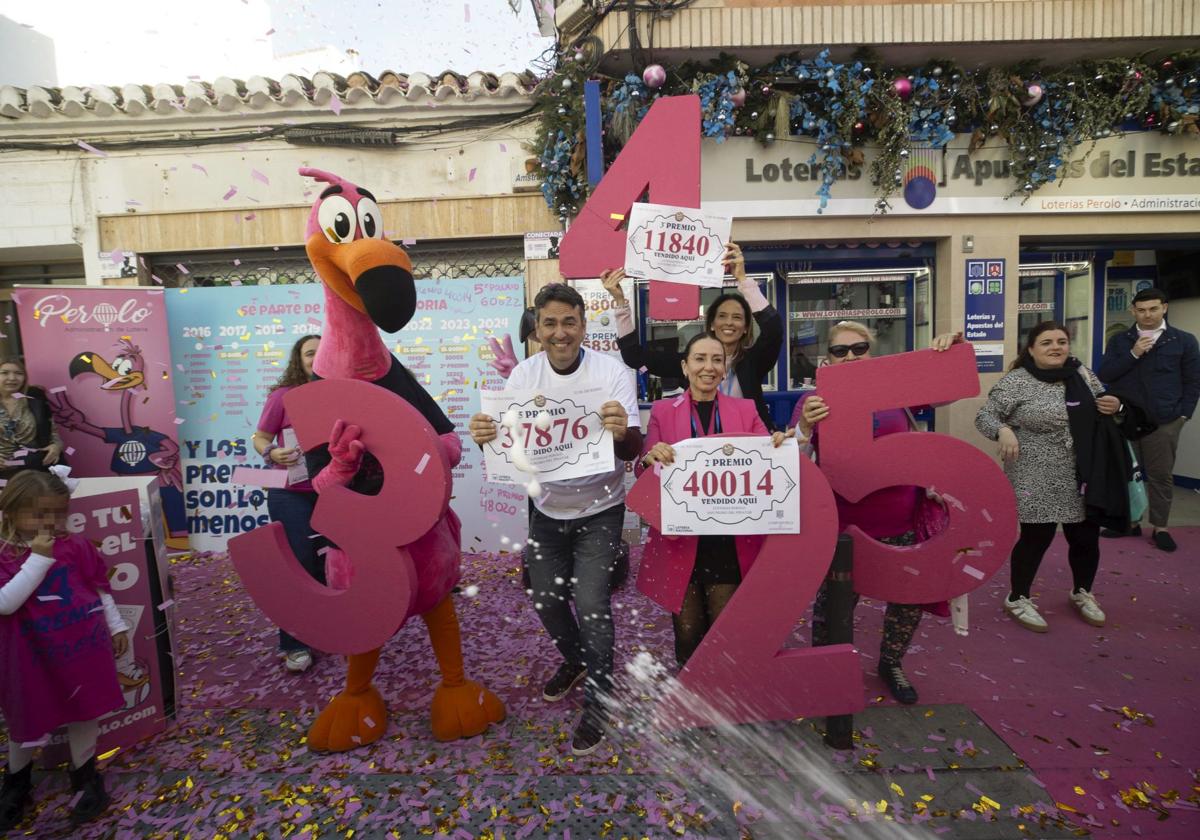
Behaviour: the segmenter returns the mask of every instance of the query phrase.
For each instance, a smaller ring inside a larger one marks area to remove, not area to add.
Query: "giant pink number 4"
[[[234,538],[229,544],[231,559],[249,594],[272,622],[314,648],[333,653],[355,654],[374,650],[389,640],[409,616],[417,591],[412,559],[404,546],[423,536],[446,510],[451,492],[450,465],[438,444],[437,435],[422,415],[402,398],[373,384],[354,380],[320,380],[291,391],[283,398],[302,449],[309,450],[325,442],[337,419],[361,425],[363,446],[384,466],[384,486],[376,496],[361,495],[344,487],[331,487],[321,493],[311,521],[312,528],[330,538],[345,551],[355,567],[350,587],[344,590],[334,590],[315,582],[294,557],[280,523],[273,523]]]
[[[605,270],[624,264],[626,232],[624,223],[634,202],[641,201],[648,188],[650,202],[680,207],[699,208],[701,195],[700,142],[700,100],[694,95],[657,98],[564,236],[560,246],[560,271],[566,278],[594,278]],[[649,314],[656,319],[695,320],[699,307],[699,287],[651,280]]]
[[[883,487],[914,485],[939,492],[948,507],[949,523],[941,533],[914,547],[893,547],[871,539],[855,526],[847,530],[854,538],[853,582],[856,592],[869,597],[906,604],[944,601],[977,588],[1001,567],[1017,535],[1016,504],[1012,486],[992,458],[966,442],[939,433],[900,433],[873,438],[873,415],[876,411],[926,404],[942,404],[977,395],[980,388],[972,346],[963,343],[942,352],[924,350],[820,368],[817,375],[817,392],[830,407],[829,417],[820,424],[820,466],[836,493],[852,503]]]
[[[852,713],[864,707],[862,675],[857,653],[851,645],[782,649],[785,642],[815,595],[830,566],[837,537],[837,513],[832,492],[818,468],[808,458],[800,458],[800,535],[768,535],[752,567],[679,677],[679,690],[665,695],[656,711],[662,726],[677,727],[784,720],[800,717]],[[647,470],[628,494],[627,505],[658,529],[662,518],[659,475]],[[694,546],[695,540],[679,540],[680,544]]]

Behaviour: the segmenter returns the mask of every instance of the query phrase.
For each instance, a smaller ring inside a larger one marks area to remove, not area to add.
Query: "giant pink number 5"
[[[977,395],[980,389],[974,353],[969,344],[959,344],[942,353],[925,350],[821,368],[817,375],[817,391],[830,407],[829,417],[820,424],[820,466],[836,493],[854,503],[875,490],[891,486],[913,485],[936,490],[948,504],[949,524],[941,533],[915,547],[898,548],[877,542],[853,526],[848,531],[854,538],[853,580],[856,591],[866,596],[904,604],[944,601],[975,589],[1000,568],[1017,536],[1016,503],[1011,485],[992,458],[966,442],[938,433],[901,433],[873,438],[873,412],[922,404],[941,404]]]
[[[401,397],[369,383],[351,380],[319,380],[288,393],[283,400],[302,449],[309,450],[325,443],[337,418],[361,426],[364,446],[384,467],[384,484],[378,495],[366,496],[342,487],[331,487],[320,495],[311,523],[313,529],[329,537],[347,553],[355,569],[350,587],[335,591],[316,582],[302,568],[290,548],[281,524],[273,523],[230,540],[230,557],[249,594],[271,621],[313,648],[333,653],[354,654],[374,650],[390,639],[409,616],[417,592],[413,561],[404,546],[426,534],[448,507],[451,488],[449,463],[438,445],[437,435],[424,417]],[[420,492],[412,492],[419,481]]]
[[[678,678],[682,690],[665,696],[657,709],[662,725],[676,727],[712,725],[722,722],[747,723],[811,716],[852,713],[864,707],[862,675],[856,650],[850,645],[782,650],[783,645],[824,579],[832,559],[837,536],[837,513],[832,492],[818,468],[808,458],[800,458],[800,535],[768,535],[753,566]],[[628,506],[658,530],[661,520],[659,475],[649,470],[640,477],[627,498]]]

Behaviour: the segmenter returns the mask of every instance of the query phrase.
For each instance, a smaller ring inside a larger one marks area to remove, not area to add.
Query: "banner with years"
[[[673,465],[662,467],[660,477],[663,533],[667,535],[799,534],[799,451],[795,440],[787,440],[780,448],[773,447],[769,436],[688,439],[674,444],[675,458]]]
[[[268,523],[265,489],[232,481],[233,469],[262,464],[251,443],[268,391],[284,371],[294,342],[323,330],[324,295],[321,283],[306,284],[172,289],[166,291],[175,387],[192,548],[223,552],[228,538]],[[380,332],[385,344],[448,415],[463,443],[463,461],[453,470],[454,488],[452,507],[461,519],[463,551],[496,551],[523,540],[527,517],[524,489],[485,486],[479,453],[466,431],[475,389],[497,386],[502,381],[487,363],[492,357],[487,338],[516,333],[524,306],[523,278],[517,276],[460,280],[417,279],[418,311],[406,327],[394,335]]]
[[[731,218],[707,213],[701,210],[653,204],[634,203],[629,217],[625,259],[625,273],[632,278],[661,280],[720,289],[725,275],[722,257],[730,236]]]
[[[600,386],[561,394],[545,390],[523,390],[481,391],[481,410],[499,423],[497,438],[485,445],[485,465],[489,481],[504,483],[525,483],[533,475],[540,481],[559,481],[610,472],[615,468],[611,432],[604,430],[599,413],[600,406],[610,398]],[[514,412],[516,422],[511,428],[502,421],[509,412]]]

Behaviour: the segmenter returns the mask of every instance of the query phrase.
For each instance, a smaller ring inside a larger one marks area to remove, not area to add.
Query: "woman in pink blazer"
[[[681,667],[686,663],[733,594],[763,544],[763,536],[709,536],[668,538],[652,528],[645,546],[637,582],[639,590],[673,614],[676,659]],[[711,333],[700,333],[687,342],[681,366],[690,386],[685,394],[659,400],[653,404],[642,456],[636,467],[638,474],[656,463],[671,464],[674,459],[673,443],[712,434],[729,433],[766,436],[768,432],[753,400],[719,394],[719,386],[725,377],[725,349]],[[772,437],[776,446],[793,433],[776,432]]]

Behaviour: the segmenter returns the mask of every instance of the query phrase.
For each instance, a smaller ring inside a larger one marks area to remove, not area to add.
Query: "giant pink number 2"
[[[837,512],[831,490],[818,468],[807,458],[800,457],[800,535],[768,535],[757,558],[735,594],[679,676],[680,690],[664,697],[657,710],[662,725],[678,727],[793,719],[799,717],[852,713],[864,707],[862,676],[857,653],[851,645],[835,645],[819,648],[781,649],[824,579],[832,559],[837,536]],[[626,504],[656,528],[660,528],[660,485],[657,473],[647,470],[630,491]]]

